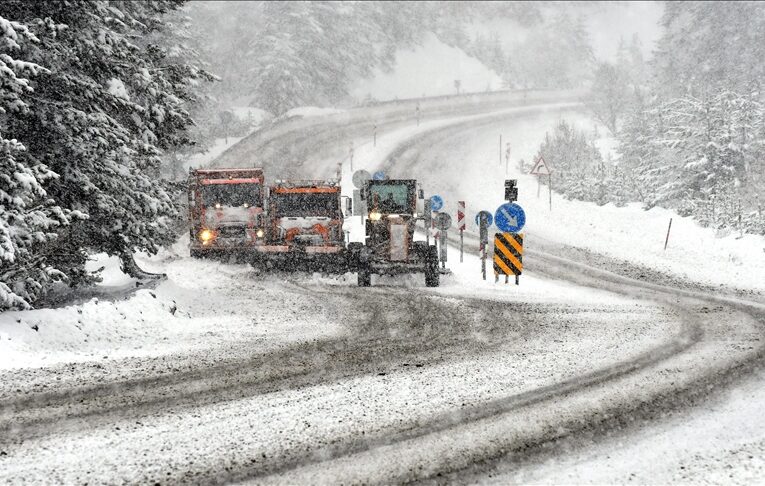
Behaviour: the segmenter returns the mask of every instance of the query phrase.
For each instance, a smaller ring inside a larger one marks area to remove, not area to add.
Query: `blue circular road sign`
[[[475,219],[476,225],[480,227],[481,223],[481,217],[483,214],[486,218],[487,223],[487,227],[492,225],[493,223],[493,217],[491,212],[483,210],[476,214],[476,218]]]
[[[496,211],[494,221],[497,227],[502,231],[515,233],[520,231],[525,224],[526,219],[524,211],[521,206],[515,203],[504,203]]]
[[[385,180],[385,173],[382,171],[378,171],[374,173],[372,177],[373,179],[379,181],[381,180]]]
[[[443,208],[444,204],[444,201],[442,197],[438,195],[434,195],[430,197],[431,205],[431,210],[435,212],[439,211]]]

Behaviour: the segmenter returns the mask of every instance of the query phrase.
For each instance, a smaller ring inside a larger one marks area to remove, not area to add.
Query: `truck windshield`
[[[339,197],[337,193],[288,193],[286,194],[276,194],[274,200],[274,214],[278,217],[337,217],[340,209]]]
[[[261,206],[261,184],[244,183],[236,184],[232,183],[230,184],[207,184],[202,186],[202,197],[204,206],[209,207],[219,204],[222,206],[237,207],[246,205],[254,207]]]
[[[370,195],[370,208],[375,208],[384,213],[412,213],[414,209],[410,207],[410,202],[409,185],[403,184],[387,184],[385,185],[370,185],[369,189]]]

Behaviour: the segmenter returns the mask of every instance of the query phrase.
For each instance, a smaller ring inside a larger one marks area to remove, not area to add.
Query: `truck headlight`
[[[378,221],[382,218],[382,214],[380,212],[376,211],[372,211],[369,215],[369,219],[373,221]]]
[[[256,232],[257,239],[258,238],[263,238],[265,233],[263,229],[258,229]]]
[[[210,243],[215,237],[215,233],[211,230],[207,229],[203,229],[199,234],[198,236],[201,242],[204,244]]]

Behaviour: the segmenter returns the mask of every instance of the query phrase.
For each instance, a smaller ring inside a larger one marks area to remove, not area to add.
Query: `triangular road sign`
[[[530,172],[531,175],[550,175],[552,172],[544,160],[542,156],[540,156],[534,167]]]

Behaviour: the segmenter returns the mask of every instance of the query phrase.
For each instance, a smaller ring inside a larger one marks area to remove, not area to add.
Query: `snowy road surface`
[[[747,296],[733,285],[714,290],[690,277],[677,277],[558,240],[541,228],[528,234],[527,270],[518,288],[480,280],[474,235],[468,235],[465,262],[461,265],[453,246],[448,259],[454,272],[438,289],[425,289],[419,277],[377,280],[374,288],[357,289],[354,276],[262,275],[243,265],[190,260],[184,253],[183,240],[173,249],[142,262],[149,270],[167,272],[168,280],[120,302],[90,302],[52,311],[6,314],[0,324],[0,349],[15,353],[0,372],[0,481],[14,483],[338,483],[575,481],[628,482],[633,476],[645,482],[707,478],[719,470],[681,454],[653,458],[656,473],[630,462],[627,451],[606,471],[601,457],[630,443],[653,445],[650,431],[660,426],[667,442],[677,441],[678,419],[689,416],[704,424],[700,410],[746,378],[756,378],[764,359],[765,304],[755,289]],[[386,111],[377,146],[369,147],[367,138],[372,110],[323,123],[307,119],[256,134],[225,154],[220,164],[239,154],[260,153],[265,166],[285,167],[285,176],[307,164],[310,149],[321,153],[312,161],[315,172],[326,176],[354,138],[358,166],[417,178],[450,201],[465,199],[488,204],[498,198],[480,185],[493,149],[469,142],[480,138],[474,132],[508,125],[532,139],[532,125],[547,128],[564,112],[574,116],[572,100],[559,97],[532,106],[492,105],[443,110],[443,116],[421,122]],[[765,429],[755,426],[753,440],[729,447],[746,455],[762,448]],[[750,461],[727,479],[742,481],[764,474],[762,462]],[[459,170],[432,173],[427,165],[432,156]],[[719,451],[696,448],[698,457],[719,457]],[[681,477],[674,462],[689,468]],[[56,343],[66,343],[66,353],[55,349]],[[41,357],[35,342],[49,354]]]

